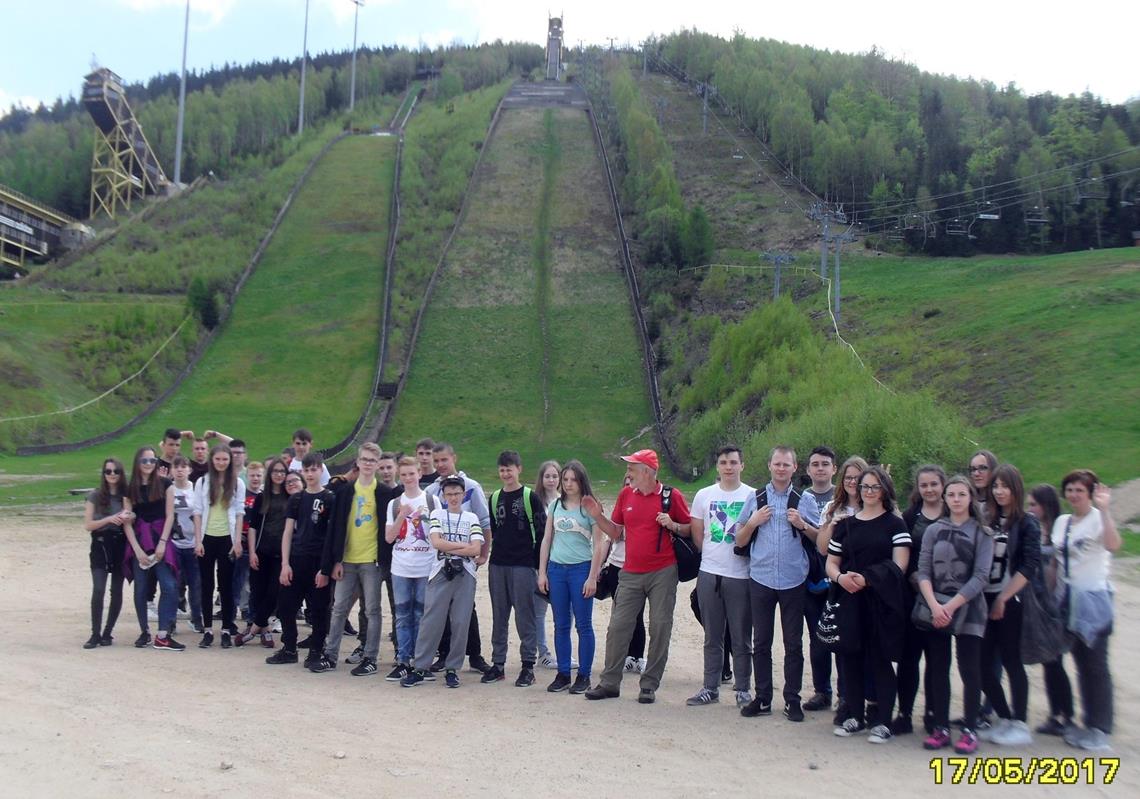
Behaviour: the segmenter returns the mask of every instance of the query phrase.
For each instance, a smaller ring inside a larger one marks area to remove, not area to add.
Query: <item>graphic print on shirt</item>
[[[311,520],[314,525],[318,523],[321,516],[324,512],[325,507],[322,499],[318,498],[313,500],[311,515]]]
[[[176,490],[174,497],[174,508],[176,516],[179,520],[189,517],[191,510],[189,502],[189,494]],[[181,523],[173,527],[172,538],[175,540],[185,540],[188,536]]]
[[[933,584],[938,591],[951,595],[956,594],[969,579],[973,569],[974,547],[969,538],[962,532],[952,527],[942,526],[935,536],[932,549],[932,572],[934,577]]]
[[[989,582],[991,586],[1000,585],[1003,581],[1006,571],[1008,556],[1008,533],[1003,530],[999,530],[994,536],[994,553],[989,578]]]
[[[366,498],[360,495],[356,495],[355,500],[354,527],[360,528],[369,522],[373,521],[374,517],[371,513],[363,513],[366,503]]]
[[[732,543],[735,539],[735,533],[740,524],[740,516],[745,506],[745,501],[736,501],[730,502],[715,500],[710,503],[708,511],[710,539],[714,543]]]

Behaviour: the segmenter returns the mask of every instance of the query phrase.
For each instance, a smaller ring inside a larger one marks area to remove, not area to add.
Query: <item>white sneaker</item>
[[[1087,728],[1089,729],[1079,730],[1071,736],[1065,736],[1066,743],[1081,749],[1088,751],[1107,751],[1111,750],[1108,735],[1104,732],[1095,728]]]
[[[547,669],[557,669],[557,661],[555,657],[552,653],[548,653],[541,656],[537,661],[537,665]]]
[[[578,669],[579,665],[578,661],[573,657],[571,657],[571,661],[570,666],[572,672]]]
[[[158,614],[157,607],[153,601],[148,603],[147,608],[147,617],[149,621],[158,621]]]
[[[625,660],[623,670],[630,673],[638,671],[638,660],[628,655]]]
[[[735,699],[737,708],[741,708],[750,703],[751,703],[752,699],[750,692],[746,690],[735,692]]]
[[[984,742],[996,742],[998,737],[1004,734],[1011,722],[1006,719],[996,719],[989,727],[976,729],[978,739]]]
[[[647,658],[641,658],[637,660],[637,669],[636,669],[638,673],[645,673],[647,666]]]
[[[275,617],[271,617],[269,625],[270,631],[272,633],[279,634],[283,632],[280,620]]]
[[[992,742],[1000,745],[1013,746],[1027,746],[1033,743],[1032,735],[1025,721],[1010,720],[1002,723],[997,731],[989,737]]]
[[[892,740],[893,736],[888,726],[880,724],[871,728],[868,738],[868,742],[874,744],[881,744],[886,743]]]
[[[189,610],[183,610],[179,609],[176,613],[176,618],[182,620],[190,620],[190,614]]]

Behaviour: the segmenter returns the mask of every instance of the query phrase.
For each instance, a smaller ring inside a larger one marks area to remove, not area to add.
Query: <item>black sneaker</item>
[[[532,667],[524,666],[521,670],[515,682],[515,687],[527,687],[533,685],[535,681],[535,675]]]
[[[445,658],[441,656],[436,659],[429,667],[429,671],[433,673],[437,673],[445,669]]]
[[[297,642],[297,649],[306,649],[310,648],[312,640],[311,635]]]
[[[913,734],[913,723],[910,715],[905,715],[899,714],[889,726],[893,735],[909,734]]]
[[[587,700],[600,700],[620,697],[620,689],[610,689],[600,683],[585,691],[584,695]]]
[[[655,690],[648,688],[641,688],[638,697],[638,703],[643,704],[653,704],[655,701]]]
[[[83,649],[94,649],[100,645],[101,639],[98,634],[93,633],[87,641],[83,645]]]
[[[109,632],[104,632],[100,638],[99,645],[104,647],[113,645],[113,635]]]
[[[573,684],[569,690],[569,694],[583,694],[591,688],[590,680],[589,676],[579,673]]]
[[[841,727],[845,721],[850,717],[848,706],[845,700],[841,697],[838,701],[833,719],[833,727]]]
[[[206,631],[203,635],[198,645],[201,648],[208,648],[213,645],[214,639],[214,634],[210,631]]]
[[[306,660],[306,668],[314,673],[321,673],[334,670],[336,669],[336,662],[323,653],[316,655],[310,655]]]
[[[354,676],[370,676],[378,673],[378,668],[375,661],[365,656],[360,663],[349,672]]]
[[[224,649],[228,649],[232,647],[232,638],[230,632],[222,631],[220,638],[220,646]]]
[[[791,701],[786,704],[783,712],[786,719],[793,722],[802,722],[804,719],[804,712],[799,701]]]
[[[266,663],[271,665],[288,664],[294,664],[298,662],[298,655],[296,650],[281,649],[265,659]]]
[[[447,670],[445,678],[446,687],[454,689],[460,687],[460,680],[455,670]]]
[[[730,684],[733,680],[733,672],[730,668],[726,668],[722,671],[721,680],[721,684]]]
[[[831,705],[831,695],[823,693],[817,692],[802,705],[803,710],[811,712],[830,709]]]
[[[1065,734],[1072,724],[1071,720],[1064,720],[1054,716],[1050,716],[1045,722],[1038,726],[1035,730],[1038,734],[1061,737]]]
[[[397,664],[393,670],[385,677],[385,681],[397,682],[401,681],[411,670],[408,666],[401,664]]]
[[[187,649],[185,645],[175,640],[171,635],[164,637],[156,637],[153,643],[153,648],[157,650],[164,651],[181,652]]]
[[[480,680],[481,683],[491,683],[505,680],[505,674],[502,668],[496,664],[485,670]]]
[[[571,684],[571,679],[569,674],[559,672],[547,688],[547,691],[553,693],[564,691],[570,688]]]
[[[425,680],[424,674],[425,673],[417,670],[411,670],[401,679],[400,683],[401,687],[408,688],[414,687]]]
[[[748,717],[766,716],[771,715],[771,702],[766,702],[757,697],[740,709],[741,716]]]
[[[134,643],[135,648],[144,648],[150,645],[152,639],[148,632],[142,632]]]
[[[344,626],[344,635],[351,637],[356,637],[358,633],[349,620],[346,618]]]
[[[474,671],[481,673],[484,673],[490,669],[491,665],[487,663],[487,661],[480,656],[470,658],[470,668]]]

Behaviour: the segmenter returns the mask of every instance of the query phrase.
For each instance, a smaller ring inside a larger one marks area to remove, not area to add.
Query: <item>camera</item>
[[[449,582],[464,571],[463,560],[456,558],[445,558],[442,570],[445,577]]]

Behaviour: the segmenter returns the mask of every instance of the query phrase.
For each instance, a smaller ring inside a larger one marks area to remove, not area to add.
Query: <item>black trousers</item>
[[[929,633],[926,639],[927,678],[926,682],[927,706],[932,711],[935,727],[949,727],[951,642],[956,641],[958,667],[963,686],[964,726],[974,730],[979,710],[982,673],[982,661],[981,657],[982,639],[976,636],[954,636],[938,633]]]
[[[1067,721],[1075,716],[1072,686],[1064,666],[1062,654],[1054,661],[1043,664],[1045,689],[1049,704],[1050,716],[1059,717]]]
[[[773,675],[772,646],[774,638],[775,615],[777,604],[779,608],[784,655],[783,672],[784,679],[783,694],[784,702],[799,702],[803,673],[803,635],[806,589],[803,584],[784,590],[771,589],[751,579],[749,584],[753,627],[753,667],[757,699],[770,704],[773,696]]]
[[[281,558],[278,550],[277,554],[268,554],[258,553],[259,569],[250,569],[250,603],[253,614],[254,624],[261,628],[266,628],[269,622],[269,618],[276,611],[280,585]]]
[[[1028,681],[1020,650],[1022,619],[1022,606],[1015,596],[1006,603],[1003,619],[988,621],[982,645],[981,663],[991,664],[997,657],[1002,667],[997,669],[987,668],[982,671],[982,688],[990,704],[1000,718],[1027,721]],[[1001,680],[1002,668],[1008,674],[1012,707],[1007,703]],[[996,593],[986,594],[987,604],[990,609],[997,597]]]
[[[1107,734],[1112,734],[1114,719],[1114,704],[1112,679],[1108,664],[1108,641],[1110,633],[1100,635],[1092,646],[1088,646],[1079,637],[1074,642],[1071,651],[1077,670],[1078,683],[1080,690],[1084,723],[1086,727],[1099,729]]]
[[[235,613],[232,588],[233,578],[233,563],[228,556],[234,544],[229,536],[203,536],[203,555],[199,558],[202,592],[203,625],[208,631],[212,626],[214,619],[214,608],[213,599],[215,587],[215,568],[217,576],[217,583],[220,589],[222,630],[229,630],[234,627]]]
[[[298,634],[296,614],[304,600],[310,610],[312,629],[309,648],[310,656],[322,654],[329,628],[332,591],[333,587],[331,582],[322,588],[315,587],[315,579],[319,569],[319,556],[294,555],[289,559],[293,572],[291,585],[279,587],[277,616],[282,625],[282,645],[285,650],[296,651]]]
[[[908,717],[912,715],[920,681],[920,661],[925,650],[928,634],[908,623],[905,635],[903,653],[897,669],[899,715]],[[924,685],[926,696],[930,697],[930,671],[928,663],[925,673]],[[927,711],[931,709],[927,703]]]

